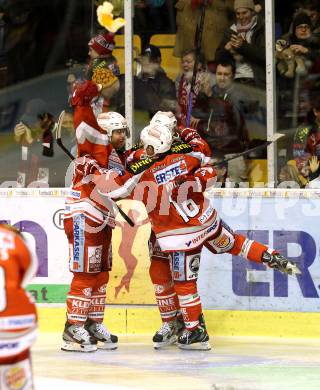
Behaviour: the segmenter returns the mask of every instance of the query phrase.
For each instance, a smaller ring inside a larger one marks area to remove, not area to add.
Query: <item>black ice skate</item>
[[[183,320],[179,320],[178,318],[174,320],[169,322],[163,322],[161,328],[157,331],[153,337],[154,349],[159,349],[176,343],[179,335],[184,327],[184,325]]]
[[[206,330],[206,328],[203,313],[199,317],[199,324],[197,328],[191,331],[185,329],[181,336],[179,336],[178,341],[178,346],[180,349],[191,350],[204,350],[206,351],[211,350],[211,346],[209,342],[209,336]]]
[[[79,352],[93,352],[97,350],[97,344],[84,327],[66,322],[63,334],[63,343],[60,349],[64,351]]]
[[[205,328],[199,325],[197,328],[191,331],[185,329],[183,333],[178,339],[178,346],[180,349],[193,350],[210,350],[211,348],[209,341],[209,336]]]
[[[265,263],[271,268],[272,268],[276,269],[283,273],[286,273],[290,275],[297,274],[301,274],[301,272],[295,263],[293,263],[278,253],[270,254],[269,252],[265,251],[262,256],[261,262]]]
[[[111,334],[107,328],[102,324],[101,323],[97,323],[89,319],[88,318],[85,324],[85,328],[93,339],[94,339],[96,344],[99,349],[109,350],[113,350],[117,349],[118,345],[118,337],[115,335]]]

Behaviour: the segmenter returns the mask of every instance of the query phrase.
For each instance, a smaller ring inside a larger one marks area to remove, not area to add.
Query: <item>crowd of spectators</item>
[[[174,112],[181,126],[193,126],[207,140],[213,150],[213,158],[220,160],[232,157],[263,141],[266,137],[266,79],[264,1],[256,0],[207,0],[200,52],[196,50],[197,42],[196,26],[202,10],[203,0],[136,0],[134,4],[134,33],[140,36],[142,49],[135,62],[134,89],[135,110],[145,112],[148,120],[157,110]],[[295,170],[295,181],[302,187],[319,172],[314,156],[318,156],[317,147],[310,147],[317,137],[319,103],[317,99],[320,88],[320,3],[316,0],[302,0],[298,2],[288,2],[288,12],[283,14],[278,0],[275,4],[276,12],[276,40],[277,130],[287,132],[287,153],[288,163],[279,167],[279,182]],[[37,60],[36,51],[47,35],[47,40],[59,39],[59,28],[54,36],[52,25],[46,32],[39,8],[35,11],[27,1],[15,17],[9,6],[0,7],[0,68],[2,88],[55,68],[62,68],[69,57],[75,55],[74,62],[84,63],[87,53],[89,57],[79,74],[71,71],[68,77],[69,93],[72,93],[72,84],[83,77],[91,79],[103,85],[103,104],[105,110],[112,109],[124,114],[125,110],[124,102],[125,76],[121,74],[117,58],[113,53],[115,42],[113,35],[101,29],[91,20],[85,33],[79,33],[80,18],[76,18],[65,42],[51,48],[56,54],[49,53],[50,48],[46,45],[47,62],[40,56],[37,66],[32,66]],[[171,55],[180,58],[181,66],[175,78],[170,78],[162,64],[161,48],[149,43],[152,34],[177,34]],[[226,166],[226,176],[233,182],[237,183],[248,180],[248,155],[231,161]],[[14,73],[10,71],[10,62],[23,49],[32,67],[26,67],[24,60],[14,65]],[[112,0],[115,16],[123,16],[124,0]],[[74,16],[79,14],[79,9],[86,6],[80,2],[72,8],[69,3],[68,12]],[[39,121],[44,114],[55,114],[49,111],[36,113]],[[190,95],[195,63],[197,63],[197,71]],[[254,157],[266,158],[265,150]],[[16,10],[20,0],[15,0],[14,5]],[[92,2],[95,7],[103,1]],[[21,143],[22,137],[16,137],[16,141]],[[39,39],[39,31],[44,33]],[[135,139],[139,136],[137,129]]]

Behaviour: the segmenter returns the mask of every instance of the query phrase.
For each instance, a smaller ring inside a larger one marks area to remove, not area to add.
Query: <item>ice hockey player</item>
[[[91,81],[86,81],[78,85],[73,93],[72,104],[75,108],[74,121],[78,150],[78,156],[75,166],[72,189],[66,201],[64,221],[64,226],[69,244],[69,267],[73,277],[67,299],[67,319],[63,335],[63,344],[61,349],[65,351],[77,351],[90,352],[99,349],[117,349],[117,336],[111,334],[103,324],[107,285],[111,266],[111,241],[112,229],[115,225],[114,214],[104,202],[90,196],[93,189],[93,184],[85,180],[86,176],[90,175],[90,171],[84,171],[85,166],[89,166],[88,162],[92,162],[97,169],[113,169],[121,175],[124,170],[122,162],[116,150],[123,148],[128,130],[126,119],[119,114],[114,112],[105,113],[107,131],[101,130],[94,115],[99,113],[92,106],[99,95],[99,87]]]
[[[38,261],[33,249],[27,243],[18,230],[8,225],[0,224],[0,276],[2,289],[0,297],[0,382],[2,390],[19,389],[34,390],[30,348],[36,339],[37,329],[37,317],[35,304],[31,300],[25,289],[27,285],[35,275],[38,267]]]
[[[298,272],[296,265],[283,257],[276,251],[260,243],[248,239],[244,236],[236,233],[220,218],[203,193],[215,180],[215,172],[213,168],[205,165],[209,159],[204,152],[207,147],[206,143],[199,137],[194,136],[193,145],[183,143],[172,146],[173,139],[171,131],[163,125],[157,124],[148,126],[141,131],[141,138],[147,158],[131,164],[127,168],[132,175],[128,180],[128,175],[115,178],[112,185],[110,174],[105,181],[105,190],[111,198],[130,197],[142,200],[146,207],[153,231],[155,234],[161,250],[170,253],[174,288],[178,298],[186,329],[178,339],[178,346],[182,349],[210,350],[209,337],[205,327],[200,298],[197,289],[197,279],[200,262],[200,254],[203,246],[207,247],[212,253],[229,253],[242,256],[251,261],[265,264],[270,267],[289,274]],[[111,189],[119,184],[118,189]]]
[[[162,322],[160,329],[154,334],[153,338],[154,348],[159,349],[176,343],[178,337],[182,332],[184,328],[184,324],[177,294],[175,292],[172,274],[170,266],[170,254],[161,250],[155,235],[152,230],[149,241],[149,249],[150,263],[149,274],[154,287],[155,295]],[[150,125],[158,124],[166,126],[172,134],[174,142],[181,142],[177,127],[177,120],[172,112],[165,112],[159,111],[151,118]],[[190,129],[186,129],[183,133],[183,138],[192,144],[194,132]],[[208,148],[208,157],[211,153]]]

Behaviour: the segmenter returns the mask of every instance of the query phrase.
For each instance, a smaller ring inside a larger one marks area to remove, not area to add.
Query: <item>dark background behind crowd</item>
[[[195,59],[195,32],[201,9],[202,0],[135,0],[134,5],[134,32],[140,42],[135,54],[135,123],[134,136],[137,141],[141,129],[158,110],[175,112],[180,124],[185,127],[189,115],[192,124],[210,144],[213,150],[213,157],[219,160],[227,158],[263,142],[266,137],[265,57],[264,0],[208,0],[193,100],[193,111],[188,113],[188,98]],[[54,121],[62,109],[67,109],[70,115],[64,125],[67,133],[66,142],[70,148],[74,147],[72,128],[72,112],[68,103],[70,88],[75,79],[86,77],[87,68],[100,59],[88,58],[88,41],[102,32],[96,20],[96,8],[103,1],[71,0],[67,1],[57,0],[0,0],[0,158],[10,162],[8,169],[0,169],[1,182],[17,180],[17,172],[43,165],[50,173],[49,186],[64,186],[64,172],[68,162],[54,144]],[[301,188],[318,174],[318,166],[311,158],[318,155],[318,108],[320,62],[320,4],[315,0],[297,1],[277,0],[275,4],[275,15],[277,90],[277,130],[287,134],[278,144],[278,161],[279,181],[294,180]],[[266,149],[229,163],[224,178],[233,183],[245,182],[251,185],[255,182],[266,182]],[[115,50],[102,58],[117,80],[107,98],[106,109],[124,112],[124,87],[123,48],[115,45]],[[12,131],[23,120],[31,129],[32,141],[26,150],[20,141],[23,129]],[[123,0],[113,0],[115,16],[123,16]],[[50,156],[43,154],[41,143],[50,144]],[[26,122],[37,120],[37,125]],[[155,37],[164,38],[154,42]],[[124,34],[122,29],[116,35]],[[34,156],[26,169],[26,164]],[[297,138],[299,146],[297,155]]]

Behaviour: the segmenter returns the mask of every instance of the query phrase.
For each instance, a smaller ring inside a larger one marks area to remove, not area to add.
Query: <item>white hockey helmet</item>
[[[152,146],[155,154],[159,154],[167,152],[170,148],[172,144],[173,140],[172,132],[165,125],[159,124],[150,124],[141,131],[140,138],[145,150],[146,150],[148,146]]]
[[[167,127],[171,132],[173,134],[177,125],[177,120],[174,114],[170,111],[166,112],[158,111],[152,118],[150,122],[150,124],[161,124]]]
[[[127,138],[130,134],[130,133],[126,119],[120,114],[119,113],[110,111],[111,112],[105,112],[98,115],[97,120],[98,124],[102,129],[106,131],[109,137],[111,137],[114,130],[120,130],[122,129],[126,131],[126,134]]]

